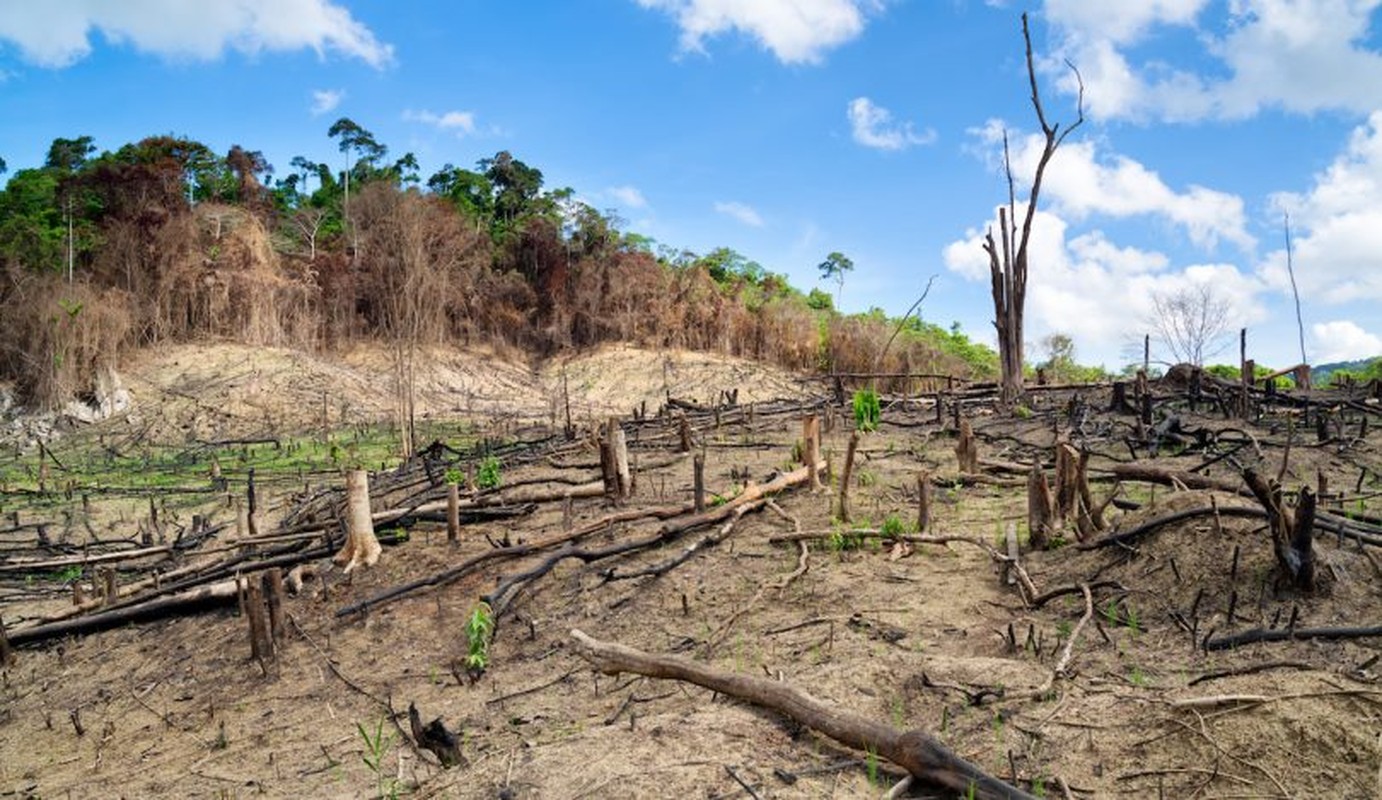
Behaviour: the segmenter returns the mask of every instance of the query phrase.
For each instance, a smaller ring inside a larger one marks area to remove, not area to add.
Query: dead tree
[[[1266,512],[1278,567],[1282,576],[1296,589],[1311,593],[1316,588],[1313,547],[1313,534],[1316,500],[1309,487],[1300,489],[1297,505],[1294,511],[1284,504],[1281,486],[1276,480],[1265,479],[1251,468],[1243,472],[1243,479]]]
[[[1083,84],[1080,72],[1067,61],[1079,84],[1078,119],[1062,131],[1060,123],[1048,123],[1039,95],[1027,15],[1023,13],[1022,23],[1031,98],[1045,141],[1028,194],[1021,231],[1016,228],[1017,212],[1013,175],[1006,131],[1004,135],[1004,160],[1009,192],[1008,205],[997,210],[1001,242],[996,242],[991,228],[986,232],[983,247],[989,258],[1001,372],[1001,400],[1006,406],[1014,403],[1022,393],[1023,343],[1024,309],[1031,233],[1045,171],[1052,157],[1068,135],[1083,123]]]

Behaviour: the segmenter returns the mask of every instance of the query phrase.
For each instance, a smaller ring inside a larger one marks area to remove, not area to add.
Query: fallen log
[[[1218,490],[1235,494],[1244,494],[1244,487],[1240,480],[1230,480],[1214,478],[1189,471],[1163,468],[1141,463],[1129,463],[1125,464],[1113,464],[1097,470],[1123,480],[1132,480],[1156,483],[1180,488],[1204,490]]]
[[[1254,629],[1214,639],[1206,637],[1203,646],[1206,650],[1217,650],[1228,649],[1256,642],[1270,642],[1311,639],[1323,639],[1334,640],[1358,638],[1382,637],[1382,625],[1368,627],[1345,627]]]
[[[904,732],[854,713],[831,706],[783,682],[721,671],[681,657],[649,654],[621,644],[594,639],[578,629],[570,631],[580,656],[607,675],[625,672],[657,678],[684,681],[776,711],[847,746],[882,757],[903,767],[912,777],[944,787],[963,796],[986,800],[1034,800],[1033,796],[1004,782],[955,754],[931,736],[917,729]]]
[[[1236,516],[1254,518],[1263,518],[1267,513],[1261,508],[1238,506],[1218,506],[1186,509],[1168,514],[1148,521],[1131,529],[1112,534],[1097,540],[1079,543],[1076,547],[1081,550],[1087,550],[1113,546],[1126,545],[1165,526],[1189,519],[1205,516]]]
[[[503,614],[518,592],[534,580],[547,574],[561,562],[570,559],[577,559],[587,564],[669,543],[689,531],[739,517],[747,510],[760,507],[767,496],[789,488],[808,483],[812,469],[804,466],[762,485],[750,483],[742,492],[719,506],[668,521],[652,534],[641,539],[616,543],[607,547],[593,550],[566,548],[552,555],[536,566],[520,574],[511,576],[498,583],[492,591],[480,599],[491,607],[495,618]],[[823,461],[814,468],[817,473],[826,466]],[[616,577],[612,571],[605,576],[607,580]],[[687,558],[702,547],[698,546],[689,552]],[[726,536],[732,529],[732,525],[724,530]],[[673,560],[672,567],[681,562]]]
[[[106,610],[91,614],[84,613],[101,606],[102,599],[94,599],[14,630],[13,634],[22,635],[23,641],[32,642],[69,634],[91,632],[111,626],[104,621],[113,618],[113,624],[154,618],[199,609],[195,604],[155,605],[174,598],[194,596],[199,591],[234,573],[295,565],[329,555],[335,548],[327,544],[307,549],[274,551],[252,559],[248,553],[210,562],[200,562],[174,572],[187,575],[180,580],[172,581],[173,572],[163,576],[153,576],[120,589],[122,596],[154,586],[156,593],[142,597],[128,597],[118,600]],[[130,613],[128,620],[109,616]],[[143,611],[151,608],[157,612],[145,617]],[[384,543],[393,543],[397,540],[385,539]]]
[[[75,555],[43,560],[13,560],[0,563],[0,573],[11,572],[37,572],[62,569],[66,567],[136,559],[148,556],[161,555],[166,557],[174,551],[174,545],[159,545],[150,547],[91,555]]]
[[[156,597],[145,602],[64,620],[15,629],[10,632],[10,643],[16,646],[68,635],[90,633],[118,626],[231,603],[237,598],[237,580],[229,579],[175,594]]]
[[[336,610],[335,616],[344,617],[403,597],[424,589],[443,586],[458,580],[488,561],[504,558],[521,557],[576,540],[608,528],[615,524],[649,517],[665,519],[685,514],[693,508],[691,502],[681,505],[655,508],[627,510],[605,516],[573,530],[538,541],[519,544],[508,547],[491,549],[438,573],[391,588]],[[602,494],[604,485],[596,484]]]

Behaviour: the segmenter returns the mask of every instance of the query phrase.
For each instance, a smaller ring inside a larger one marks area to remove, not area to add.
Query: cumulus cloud
[[[62,68],[81,60],[91,53],[91,32],[96,31],[111,44],[128,44],[141,51],[167,57],[209,60],[221,56],[227,47],[252,56],[264,51],[285,51],[309,48],[324,56],[327,51],[362,60],[378,69],[391,63],[393,51],[344,8],[327,0],[208,0],[200,3],[181,0],[141,0],[137,2],[110,2],[106,0],[66,0],[58,4],[10,0],[0,12],[0,39],[15,43],[25,61],[44,67]]]
[[[337,108],[346,95],[345,90],[313,90],[312,95],[311,115],[317,116],[328,113]]]
[[[877,0],[635,0],[643,8],[661,11],[675,18],[681,30],[681,47],[687,52],[705,52],[705,39],[736,31],[755,40],[783,63],[819,63],[826,52],[858,37],[865,27],[867,12],[879,9],[882,4]]]
[[[867,147],[891,151],[902,150],[915,145],[931,144],[938,137],[933,129],[928,129],[919,135],[911,122],[895,123],[889,110],[874,104],[867,96],[853,99],[848,105],[847,114],[850,121],[854,141]]]
[[[1346,147],[1325,170],[1317,174],[1309,191],[1302,193],[1278,193],[1271,198],[1277,214],[1289,214],[1294,234],[1292,260],[1299,289],[1303,297],[1333,303],[1357,301],[1382,301],[1382,111],[1378,111],[1352,132]],[[1262,277],[1269,285],[1283,292],[1291,290],[1285,248],[1269,253],[1260,266]]]
[[[1180,270],[1172,269],[1164,254],[1112,244],[1100,230],[1071,236],[1069,221],[1050,211],[1037,211],[1029,251],[1030,271],[1026,306],[1030,339],[1044,332],[1062,332],[1075,338],[1082,359],[1113,365],[1119,362],[1123,343],[1147,334],[1154,310],[1152,298],[1189,287],[1210,285],[1216,295],[1229,303],[1229,325],[1232,329],[1266,317],[1258,297],[1263,287],[1251,276],[1233,265],[1221,263],[1195,264]],[[968,280],[989,281],[988,257],[982,248],[983,230],[972,229],[942,250],[947,268]],[[1018,205],[1018,215],[1025,213],[1025,206]]]
[[[1336,320],[1311,325],[1312,343],[1316,354],[1315,361],[1323,363],[1371,358],[1382,354],[1382,336],[1371,333],[1352,321],[1348,320]]]
[[[1144,216],[1160,217],[1183,231],[1193,244],[1211,250],[1223,239],[1249,251],[1256,241],[1247,231],[1247,220],[1242,197],[1193,184],[1179,192],[1166,184],[1158,174],[1136,160],[1117,154],[1104,155],[1093,140],[1067,141],[1055,155],[1045,176],[1042,198],[1058,213],[1078,222],[1099,215],[1117,218]],[[1010,149],[1014,176],[1029,182],[1044,148],[1044,139],[1040,134],[1010,135]],[[979,153],[993,169],[1001,169],[1003,123],[991,119],[986,125],[971,132],[979,143]]]
[[[640,209],[647,206],[647,200],[636,187],[628,185],[607,188],[606,193],[628,209]]]
[[[431,126],[443,131],[452,132],[461,137],[475,133],[476,129],[475,116],[473,112],[465,111],[448,111],[439,114],[428,110],[415,111],[406,109],[403,114],[403,120],[410,122],[417,122]]]
[[[1184,121],[1212,118],[1237,119],[1251,116],[1268,107],[1299,113],[1338,109],[1365,113],[1382,105],[1382,53],[1369,46],[1370,28],[1380,0],[1235,0],[1224,5],[1203,0],[1152,0],[1136,3],[1091,3],[1078,0],[1045,0],[1045,14],[1058,42],[1056,55],[1046,66],[1061,73],[1061,87],[1073,93],[1076,83],[1060,62],[1066,58],[1081,67],[1090,114],[1100,117]],[[1192,43],[1182,61],[1138,60],[1137,47],[1156,37]]]
[[[745,204],[738,202],[717,202],[713,204],[715,211],[733,218],[745,225],[752,227],[763,227],[764,221],[756,210]]]

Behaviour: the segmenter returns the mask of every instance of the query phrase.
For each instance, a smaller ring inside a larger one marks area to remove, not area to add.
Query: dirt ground
[[[467,526],[453,545],[440,526],[418,526],[371,569],[288,598],[289,631],[271,676],[250,660],[244,620],[230,608],[21,648],[0,684],[0,797],[147,797],[764,798],[883,797],[902,771],[766,711],[683,682],[598,674],[574,653],[571,629],[659,654],[680,654],[732,672],[781,680],[843,709],[934,736],[968,760],[1037,796],[1189,798],[1382,797],[1382,638],[1290,640],[1207,652],[1205,638],[1260,627],[1353,627],[1382,625],[1382,551],[1324,534],[1316,537],[1322,587],[1310,597],[1279,588],[1263,520],[1224,513],[1170,524],[1126,547],[1023,552],[1022,561],[1039,591],[1072,588],[1072,593],[1031,609],[984,547],[962,541],[906,547],[846,532],[916,519],[918,469],[933,475],[931,534],[969,537],[1003,550],[1006,523],[1027,524],[1026,479],[988,468],[985,480],[963,480],[956,467],[953,423],[924,400],[885,403],[881,429],[862,438],[851,488],[852,527],[835,523],[834,490],[783,492],[772,507],[744,514],[729,536],[660,576],[622,577],[680,554],[710,529],[624,559],[564,563],[528,586],[499,619],[488,670],[474,683],[464,674],[465,624],[481,595],[544,557],[497,561],[461,580],[342,618],[342,606],[488,551],[496,541],[532,541],[611,513],[603,497],[542,504],[529,516]],[[421,379],[419,412],[437,419],[562,425],[568,396],[576,425],[644,404],[652,415],[668,396],[708,405],[736,388],[740,407],[695,432],[706,458],[706,489],[722,498],[792,467],[802,413],[777,400],[810,398],[821,386],[744,361],[619,349],[534,368],[479,355],[435,354]],[[152,434],[183,441],[300,429],[346,424],[388,414],[387,355],[361,351],[334,362],[287,352],[206,347],[172,349],[125,371],[140,423]],[[1049,458],[1055,426],[1091,449],[1096,499],[1114,490],[1100,471],[1127,459],[1131,419],[1105,415],[1072,431],[1064,395],[1050,394],[1020,417],[971,410],[983,459],[1029,463],[1034,453]],[[1382,485],[1379,434],[1322,444],[1301,438],[1278,416],[1251,427],[1272,475],[1292,440],[1285,486],[1313,485],[1323,473],[1336,495],[1323,503],[1374,515]],[[691,498],[692,461],[676,449],[671,420],[630,428],[638,489],[629,507],[659,507]],[[1109,511],[1110,529],[1123,530],[1181,509],[1253,503],[1230,494],[1124,483],[1118,495],[1137,510]],[[567,485],[598,477],[598,453],[575,444],[546,459],[504,470],[504,482]],[[401,737],[410,704],[461,734],[465,765],[447,770]],[[0,614],[11,629],[59,604],[15,590],[0,596]],[[610,525],[584,544],[603,545],[651,534],[662,523],[647,519]],[[838,474],[849,433],[841,417],[828,427],[823,446]],[[1191,447],[1148,463],[1190,470],[1211,454]],[[1183,412],[1187,424],[1216,431],[1245,424]],[[820,534],[802,545],[768,539],[798,530]],[[906,797],[956,797],[956,793],[915,785]],[[1081,583],[1093,585],[1094,612],[1086,625]],[[1201,471],[1225,479],[1237,473],[1223,460]],[[1053,679],[1053,666],[1069,650],[1070,675]],[[1107,389],[1089,390],[1090,407],[1107,405]]]

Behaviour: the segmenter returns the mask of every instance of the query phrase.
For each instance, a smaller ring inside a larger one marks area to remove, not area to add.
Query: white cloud
[[[911,122],[899,123],[894,122],[890,111],[873,103],[868,97],[857,97],[849,103],[847,113],[851,126],[854,141],[867,147],[892,151],[902,150],[915,145],[931,144],[937,138],[936,131],[929,129],[917,135]]]
[[[1139,162],[1121,155],[1104,156],[1092,140],[1069,140],[1056,152],[1045,175],[1041,200],[1059,214],[1077,221],[1100,215],[1116,218],[1158,216],[1182,229],[1193,244],[1211,249],[1224,239],[1248,251],[1256,242],[1248,232],[1244,203],[1241,197],[1193,184],[1179,192],[1167,185],[1158,174]],[[1038,134],[1010,136],[1010,150],[1014,175],[1022,184],[1029,184],[1044,147],[1044,137]],[[979,153],[992,169],[1002,169],[1002,122],[991,119],[984,127],[970,131],[980,142]]]
[[[1289,215],[1294,232],[1292,262],[1302,299],[1337,303],[1356,301],[1382,301],[1382,111],[1377,111],[1353,132],[1344,150],[1329,167],[1315,176],[1313,187],[1306,193],[1280,193],[1271,197],[1275,211]],[[1291,291],[1285,247],[1268,254],[1259,268],[1265,282],[1282,292]]]
[[[704,52],[704,42],[708,38],[734,31],[751,37],[785,63],[819,63],[826,51],[859,37],[865,26],[866,12],[881,8],[880,0],[635,0],[643,8],[661,11],[673,16],[681,29],[681,46],[685,51]]]
[[[309,48],[324,56],[326,50],[362,60],[378,69],[392,61],[392,47],[377,40],[371,30],[353,18],[348,10],[327,0],[223,0],[191,2],[184,0],[67,0],[57,3],[8,0],[0,7],[0,39],[16,43],[24,60],[43,67],[64,68],[86,57],[92,50],[90,35],[93,30],[113,44],[127,43],[141,51],[174,58],[215,59],[229,47],[251,56],[266,51],[283,51]]]
[[[1045,13],[1059,43],[1055,56],[1045,67],[1060,74],[1060,87],[1072,93],[1076,84],[1060,61],[1067,58],[1081,68],[1089,111],[1098,117],[1187,121],[1208,118],[1244,119],[1270,107],[1306,114],[1322,110],[1344,110],[1365,113],[1382,105],[1382,54],[1368,45],[1374,14],[1382,0],[1232,0],[1226,4],[1212,4],[1204,0],[1157,0],[1135,3],[1092,3],[1079,0],[1046,0]],[[1163,59],[1140,61],[1134,54],[1146,41],[1163,35],[1178,43],[1188,38],[1194,43],[1178,63]]]
[[[428,110],[415,111],[406,109],[403,114],[403,120],[411,122],[417,122],[435,127],[442,131],[455,132],[459,138],[477,132],[474,112],[464,111],[448,111],[439,114]]]
[[[345,90],[313,90],[312,95],[311,115],[318,116],[327,113],[337,108],[346,95]]]
[[[1036,341],[1043,333],[1060,332],[1074,337],[1080,359],[1089,363],[1120,364],[1122,344],[1148,334],[1154,295],[1203,284],[1211,284],[1216,295],[1230,303],[1229,328],[1236,328],[1266,316],[1258,299],[1262,285],[1230,264],[1196,264],[1177,271],[1170,268],[1164,254],[1114,245],[1098,230],[1069,238],[1069,223],[1054,212],[1037,211],[1029,251],[1029,272],[1027,303],[1027,340]],[[944,247],[943,257],[948,269],[971,281],[989,281],[988,255],[982,250],[983,230],[971,229],[965,237]],[[1018,214],[1025,213],[1025,206],[1018,205]]]
[[[717,202],[713,204],[715,211],[733,218],[745,225],[752,227],[763,227],[764,221],[756,210],[745,204],[738,202]]]
[[[607,188],[606,193],[628,209],[640,209],[647,206],[647,200],[636,187],[628,185]]]
[[[1371,333],[1349,320],[1336,320],[1311,325],[1312,342],[1315,353],[1314,361],[1320,363],[1355,360],[1375,357],[1382,354],[1382,336]]]

